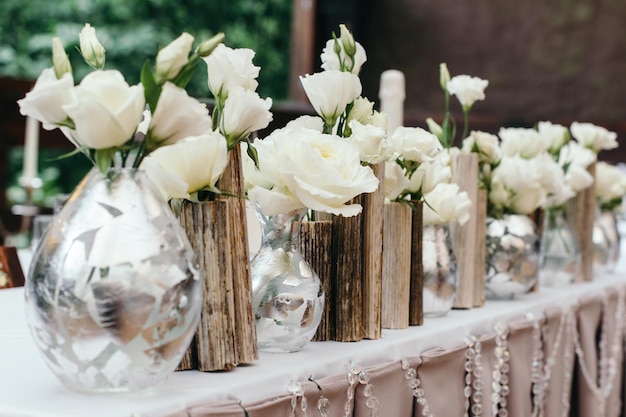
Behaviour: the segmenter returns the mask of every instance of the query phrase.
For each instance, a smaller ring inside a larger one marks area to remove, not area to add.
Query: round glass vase
[[[578,242],[567,218],[566,208],[549,208],[545,210],[540,250],[539,282],[543,285],[548,286],[563,286],[571,283],[575,278],[580,266],[580,255]]]
[[[617,216],[614,210],[605,210],[597,209],[594,221],[592,237],[594,252],[594,271],[600,273],[609,272],[613,272],[620,255],[620,245],[621,241],[618,226]]]
[[[518,295],[527,293],[537,282],[539,266],[539,255],[540,243],[535,223],[527,216],[510,214],[498,218],[488,217],[486,223],[486,256],[485,297],[492,299],[511,299]]]
[[[44,233],[34,253],[25,288],[25,300],[27,319],[34,340],[48,366],[64,385],[79,391],[99,392],[136,391],[154,386],[166,379],[177,367],[195,332],[202,304],[200,277],[190,245],[184,232],[165,201],[143,171],[122,168],[111,170],[105,175],[96,169],[91,170],[78,186]]]
[[[436,317],[445,316],[453,307],[457,290],[458,274],[456,259],[452,243],[449,225],[423,225],[422,244],[423,284],[423,317]]]
[[[266,217],[257,206],[255,211],[260,222],[262,235],[260,248],[251,262],[252,287],[258,347],[261,351],[280,352],[292,352],[301,350],[313,337],[320,323],[324,307],[324,292],[320,279],[303,257],[299,249],[299,241],[300,225],[307,209],[300,209],[285,213]]]

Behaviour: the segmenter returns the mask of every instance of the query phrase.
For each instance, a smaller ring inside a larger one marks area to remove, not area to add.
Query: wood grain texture
[[[370,166],[379,180],[379,185],[376,191],[363,195],[362,229],[363,233],[362,275],[363,285],[363,319],[364,337],[370,339],[379,339],[382,334],[381,310],[382,294],[383,264],[384,206],[384,162]]]
[[[24,286],[25,280],[24,274],[18,257],[16,248],[12,246],[0,246],[0,289],[7,288]]]
[[[590,187],[577,193],[568,203],[568,219],[571,223],[571,227],[578,241],[581,259],[580,267],[574,281],[576,282],[589,281],[593,280],[593,266],[594,250],[592,237],[594,220],[596,207],[595,190],[594,183]],[[589,172],[595,179],[595,170],[596,164],[595,162],[588,167]]]
[[[395,202],[385,204],[384,211],[383,265],[381,319],[382,327],[388,329],[403,329],[409,327],[409,302],[411,278],[411,232],[412,210],[408,204]]]
[[[484,189],[479,189],[477,193],[477,208],[476,231],[474,239],[476,250],[476,256],[474,266],[474,307],[482,307],[485,303],[485,285],[486,263],[486,228],[487,206],[487,191]]]
[[[423,228],[423,219],[422,215],[423,209],[423,201],[411,201],[415,208],[412,212],[411,231],[411,273],[409,311],[409,326],[418,326],[423,324],[423,273],[422,250]]]
[[[469,220],[461,226],[456,222],[450,225],[452,241],[457,263],[458,273],[457,287],[454,308],[466,309],[474,307],[475,264],[477,248],[473,238],[476,234],[478,218],[478,153],[465,153],[456,155],[452,162],[452,181],[458,185],[460,190],[466,192],[472,203]]]
[[[300,249],[304,259],[309,263],[313,271],[317,273],[322,284],[325,293],[324,310],[320,324],[312,340],[315,341],[323,341],[332,340],[333,303],[329,301],[333,299],[331,281],[332,283],[331,268],[331,257],[330,250],[332,239],[332,221],[305,221],[301,223],[300,234]]]

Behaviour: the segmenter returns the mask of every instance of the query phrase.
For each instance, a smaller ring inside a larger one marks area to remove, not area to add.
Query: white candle
[[[406,93],[405,90],[405,78],[403,72],[396,70],[386,70],[381,75],[379,92],[380,104],[380,111],[387,113],[388,123],[387,131],[389,138],[399,126],[403,126],[404,120],[404,102]]]
[[[29,116],[26,121],[24,153],[23,178],[24,183],[30,185],[37,176],[38,164],[38,153],[39,131],[40,125],[39,121]]]

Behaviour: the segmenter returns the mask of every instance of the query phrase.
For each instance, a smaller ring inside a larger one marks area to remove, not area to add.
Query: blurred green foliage
[[[221,31],[227,35],[224,42],[227,46],[252,48],[256,53],[254,63],[261,67],[258,92],[263,97],[269,96],[276,100],[286,99],[288,90],[290,31],[292,0],[100,0],[1,0],[0,5],[0,75],[31,79],[35,79],[43,69],[51,65],[51,36],[59,36],[70,55],[76,80],[80,79],[90,70],[73,48],[78,47],[78,34],[85,23],[89,23],[96,28],[97,34],[107,53],[107,69],[118,68],[131,84],[138,83],[142,64],[148,59],[153,61],[159,48],[165,45],[186,30],[200,42]],[[206,71],[198,71],[188,88],[190,94],[196,97],[208,97],[210,93],[206,84]]]

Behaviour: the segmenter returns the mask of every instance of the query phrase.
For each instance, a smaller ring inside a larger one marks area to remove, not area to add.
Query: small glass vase
[[[267,217],[256,206],[255,211],[260,222],[262,234],[261,246],[251,262],[253,301],[256,323],[257,339],[259,350],[274,352],[293,352],[301,350],[313,337],[320,323],[324,307],[324,289],[317,274],[303,257],[299,249],[299,240],[300,226],[307,209],[301,209]]]
[[[34,253],[25,288],[26,313],[31,333],[48,366],[64,385],[79,391],[94,392],[135,391],[151,387],[163,381],[176,369],[196,330],[202,303],[200,277],[191,248],[184,231],[161,195],[143,172],[131,169],[113,169],[106,176],[94,168],[77,187],[45,232]]]
[[[424,317],[436,317],[445,316],[453,307],[457,290],[458,276],[456,259],[452,243],[449,224],[443,225],[423,225],[422,250],[423,276],[423,311]]]
[[[488,217],[486,223],[486,259],[485,294],[486,298],[495,299],[511,299],[518,295],[525,294],[536,284],[538,276],[540,243],[535,224],[527,215],[505,215],[499,219]]]
[[[621,242],[616,213],[611,210],[598,210],[595,217],[592,236],[594,251],[594,272],[613,272],[620,255],[620,244]]]
[[[571,283],[576,276],[580,267],[580,255],[578,243],[575,235],[568,221],[565,208],[548,208],[545,211],[540,251],[539,281],[541,285],[550,286],[563,286]]]

